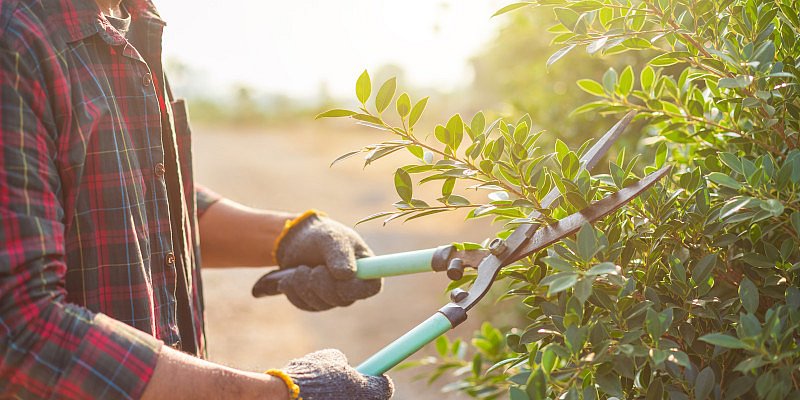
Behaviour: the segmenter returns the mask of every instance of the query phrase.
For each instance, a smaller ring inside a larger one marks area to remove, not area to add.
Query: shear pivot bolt
[[[505,252],[507,248],[507,246],[504,240],[499,238],[494,238],[490,243],[488,247],[491,254],[497,256]]]
[[[451,260],[447,269],[447,274],[448,278],[454,281],[461,279],[463,276],[464,268],[462,260],[458,258],[455,258]]]
[[[463,300],[467,297],[469,293],[463,289],[457,288],[453,289],[450,293],[450,298],[452,302],[457,303]]]

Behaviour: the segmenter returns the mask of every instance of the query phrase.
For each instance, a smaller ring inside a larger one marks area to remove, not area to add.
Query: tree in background
[[[414,130],[427,104],[427,98],[413,102],[405,92],[396,97],[396,79],[386,80],[374,94],[366,71],[357,81],[358,110],[330,110],[319,117],[349,117],[396,137],[342,156],[366,154],[366,164],[401,150],[410,152],[413,161],[396,170],[394,181],[400,199],[394,209],[364,219],[405,220],[456,210],[466,211],[467,219],[489,217],[501,224],[500,238],[520,224],[533,222],[526,216],[538,209],[547,223],[572,213],[667,163],[673,166],[671,178],[610,217],[543,251],[502,270],[499,277],[506,290],[496,308],[523,309],[518,323],[496,327],[489,320],[470,340],[440,338],[436,344],[439,357],[422,360],[431,381],[450,374],[456,379],[444,388],[481,398],[546,399],[646,398],[669,399],[800,398],[800,132],[800,97],[797,84],[800,52],[800,20],[793,0],[546,0],[511,4],[497,13],[552,9],[559,22],[549,29],[559,47],[549,59],[554,74],[580,72],[584,78],[570,78],[595,100],[577,107],[576,113],[615,115],[635,110],[646,131],[642,142],[652,149],[652,157],[627,154],[624,147],[603,173],[578,172],[578,161],[589,142],[571,148],[561,139],[544,151],[538,124],[530,115],[487,121],[482,111],[467,120],[456,114],[434,127],[430,140]],[[494,67],[508,72],[507,101],[554,126],[551,138],[561,131],[560,119],[542,111],[562,104],[546,96],[536,97],[540,87],[524,87],[527,78],[546,76],[512,66],[527,55],[523,45],[500,61],[481,58],[490,77]],[[600,72],[589,67],[598,61],[575,63],[563,58],[584,48],[617,67]],[[415,185],[440,183],[442,196],[432,200],[415,197]],[[553,209],[540,209],[541,198],[554,186],[564,195]],[[546,30],[532,21],[528,35],[540,41]],[[476,275],[468,274],[450,287],[469,285]],[[588,137],[605,129],[586,125]],[[626,61],[641,59],[647,63],[623,66]]]
[[[565,137],[586,140],[594,131],[588,128],[612,121],[597,114],[583,114],[569,117],[570,113],[579,106],[593,100],[591,95],[581,90],[573,83],[578,79],[606,70],[611,62],[618,67],[630,63],[643,65],[642,57],[628,56],[621,60],[610,60],[593,57],[585,52],[572,52],[560,63],[569,64],[569,68],[552,68],[547,62],[552,53],[550,36],[543,29],[554,21],[551,11],[543,9],[535,9],[528,12],[510,14],[499,30],[495,39],[489,42],[484,50],[473,58],[474,79],[472,96],[480,100],[484,106],[506,113],[521,115],[528,113],[538,129],[557,131]]]

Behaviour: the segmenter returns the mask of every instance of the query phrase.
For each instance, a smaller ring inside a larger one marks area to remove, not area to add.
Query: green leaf
[[[615,372],[609,372],[596,375],[595,380],[600,389],[607,394],[620,398],[624,398],[625,397],[623,393],[619,374]]]
[[[607,36],[603,36],[599,38],[594,40],[591,44],[587,45],[586,49],[589,54],[593,54],[600,50],[608,41],[608,37]]]
[[[723,78],[719,80],[718,84],[718,88],[743,88],[749,86],[753,81],[753,76],[748,76],[740,75],[733,78]]]
[[[446,335],[441,335],[436,339],[435,344],[436,350],[438,354],[442,357],[444,357],[447,355],[449,346],[449,341]]]
[[[770,199],[760,203],[760,208],[770,213],[773,217],[777,217],[783,214],[785,208],[783,204],[778,200],[774,199]]]
[[[630,49],[635,49],[639,50],[644,49],[649,49],[653,47],[649,41],[642,38],[633,37],[624,40],[621,44],[623,46]],[[643,18],[645,17],[640,17]]]
[[[527,393],[523,390],[516,386],[511,386],[509,389],[509,396],[510,400],[529,400]]]
[[[561,292],[574,286],[577,281],[578,274],[572,273],[565,273],[557,277],[550,282],[548,286],[548,290],[547,295],[550,296]]]
[[[448,205],[459,206],[466,206],[471,204],[469,200],[464,197],[457,195],[449,195],[446,202]]]
[[[420,146],[415,145],[411,145],[407,147],[407,148],[410,153],[419,159],[424,161],[425,150]]]
[[[355,225],[356,225],[386,216],[387,216],[395,214],[397,213],[393,211],[387,211],[383,212],[379,212],[366,217],[359,220]]]
[[[543,349],[541,361],[541,367],[545,372],[550,373],[554,367],[558,359],[558,356],[551,346],[548,346]]]
[[[731,153],[726,152],[722,152],[718,155],[720,160],[732,170],[739,173],[743,172],[741,159],[735,155]]]
[[[563,57],[576,47],[573,43],[560,49],[551,55],[548,59],[546,63],[546,67],[548,68],[557,61]]]
[[[396,171],[394,181],[396,190],[398,194],[403,201],[407,203],[411,201],[413,196],[412,181],[409,175],[404,169],[398,168]]]
[[[391,101],[394,96],[396,89],[396,78],[392,77],[385,82],[380,88],[376,96],[375,103],[376,108],[378,113],[382,113],[389,105]]]
[[[581,278],[576,282],[574,292],[575,296],[579,299],[581,303],[585,303],[591,295],[595,278],[590,276],[585,277]]]
[[[614,93],[617,85],[617,73],[613,68],[609,68],[603,75],[603,87],[607,93]]]
[[[667,143],[663,142],[659,144],[659,145],[656,151],[655,160],[655,168],[661,168],[665,163],[667,158],[668,152]]]
[[[710,367],[706,367],[698,373],[695,379],[695,384],[693,389],[694,393],[694,399],[699,400],[703,400],[709,397],[713,389],[716,382],[714,371]]]
[[[640,76],[641,86],[644,91],[649,91],[654,81],[655,77],[655,73],[653,69],[648,65],[641,71]]]
[[[660,67],[673,65],[678,63],[679,61],[678,59],[674,58],[674,56],[668,53],[667,54],[663,54],[656,57],[650,60],[649,64],[652,66]]]
[[[563,272],[576,272],[576,268],[572,264],[557,256],[548,256],[542,258],[542,261],[556,271]]]
[[[591,276],[601,275],[606,274],[610,274],[617,275],[618,273],[617,267],[614,263],[608,262],[604,262],[594,266],[588,270],[585,274]]]
[[[706,342],[710,344],[724,348],[733,349],[747,349],[748,347],[745,343],[734,337],[733,336],[721,333],[710,333],[712,334],[707,334],[700,337],[699,340]]]
[[[513,3],[505,6],[500,9],[493,14],[492,17],[495,17],[518,9],[524,7],[534,4],[536,4],[532,2],[520,2],[516,3]]]
[[[485,128],[486,120],[485,122],[485,117],[483,113],[479,111],[479,112],[475,114],[470,123],[471,136],[473,139],[478,136],[482,134]]]
[[[578,13],[568,8],[557,7],[553,9],[556,16],[562,25],[564,25],[567,29],[572,30],[575,28],[580,16]]]
[[[581,79],[577,81],[578,86],[583,90],[588,93],[596,96],[605,97],[606,95],[602,85],[597,82],[590,79]]]
[[[647,331],[654,340],[658,340],[658,338],[669,328],[661,321],[660,314],[652,309],[653,308],[648,308],[646,314],[645,323],[645,327]]]
[[[366,69],[359,77],[356,83],[356,94],[358,99],[363,106],[368,99],[371,93],[371,83],[369,75]]]
[[[557,158],[559,162],[563,162],[564,159],[570,151],[568,146],[561,140],[557,138],[555,144],[555,149],[557,156]]]
[[[434,129],[434,137],[441,143],[445,145],[449,145],[451,141],[450,132],[444,127],[438,124]]]
[[[634,83],[634,78],[633,71],[631,66],[627,66],[620,75],[619,79],[618,92],[621,96],[625,97],[629,95],[633,87]]]
[[[696,284],[707,281],[716,264],[717,260],[717,254],[711,254],[704,257],[699,261],[695,265],[692,271],[692,277],[695,281]]]
[[[454,152],[458,149],[462,141],[463,137],[464,126],[462,118],[459,114],[456,114],[451,117],[447,123],[446,128],[449,133],[450,142],[447,144],[452,148]]]
[[[578,232],[577,237],[577,254],[583,261],[587,262],[591,260],[597,251],[597,239],[594,228],[589,223],[585,223]]]
[[[734,370],[740,372],[744,373],[748,373],[769,363],[763,359],[763,356],[757,355],[746,359],[737,364]]]
[[[584,328],[579,328],[575,325],[570,325],[567,329],[564,336],[565,340],[565,343],[572,353],[574,355],[578,354],[583,347],[585,343],[586,337],[586,332]]]
[[[530,400],[543,400],[547,399],[546,394],[547,389],[546,378],[543,371],[541,369],[537,369],[532,372],[528,380],[526,392]]]
[[[403,118],[407,117],[411,109],[410,99],[407,93],[402,93],[398,98],[396,103],[396,107],[399,117]]]
[[[428,96],[418,101],[413,107],[410,113],[409,118],[409,128],[413,127],[417,123],[423,112],[426,106],[428,100]]]
[[[797,234],[798,235],[800,235],[800,211],[796,211],[792,213],[791,218],[791,223]]]
[[[317,119],[325,118],[344,117],[348,117],[356,114],[356,112],[348,110],[340,109],[332,109],[319,114],[314,118]]]
[[[456,178],[447,178],[444,182],[442,186],[442,191],[441,189],[442,196],[446,197],[451,195],[455,186]]]
[[[363,151],[359,150],[355,150],[357,151],[351,151],[344,154],[338,157],[332,162],[331,161],[330,167],[331,167],[338,162],[356,155],[361,153]]]
[[[759,304],[759,296],[758,289],[752,281],[745,276],[740,283],[738,292],[742,305],[748,313],[753,314],[757,311]]]
[[[713,172],[708,175],[708,179],[720,186],[727,187],[736,190],[741,190],[742,186],[739,182],[729,176],[719,172]]]

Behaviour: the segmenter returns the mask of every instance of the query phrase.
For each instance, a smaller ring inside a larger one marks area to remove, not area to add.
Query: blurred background
[[[294,211],[319,208],[347,225],[390,207],[397,199],[392,180],[393,171],[410,155],[397,153],[366,168],[356,158],[328,167],[338,155],[387,138],[385,133],[353,124],[350,120],[313,120],[316,114],[327,109],[353,107],[355,79],[368,68],[375,88],[390,76],[398,77],[398,92],[407,91],[414,100],[430,95],[429,105],[416,129],[419,137],[457,111],[467,120],[480,109],[490,116],[519,117],[529,112],[537,128],[547,130],[549,141],[558,137],[573,146],[602,132],[614,122],[592,115],[569,116],[572,109],[593,99],[572,83],[579,77],[598,79],[611,64],[576,51],[557,62],[570,65],[547,71],[546,61],[556,49],[549,46],[551,35],[545,31],[554,17],[545,10],[530,10],[489,18],[507,2],[488,0],[435,1],[315,0],[273,1],[259,0],[154,0],[166,22],[164,56],[176,95],[187,98],[192,123],[196,180],[233,200],[255,207]],[[446,302],[447,277],[431,274],[387,279],[383,293],[347,308],[320,313],[298,312],[283,298],[253,299],[249,293],[253,282],[269,268],[204,271],[210,359],[242,369],[257,370],[284,365],[287,361],[319,348],[341,348],[355,365],[433,313]],[[488,221],[464,223],[464,215],[452,213],[401,223],[368,222],[356,228],[378,254],[428,248],[455,241],[481,241],[495,233]],[[440,393],[441,382],[431,386],[414,378],[420,371],[408,370],[391,373],[397,385],[396,399],[458,398]],[[450,335],[468,335],[488,312],[497,316],[499,308],[487,303]],[[616,57],[617,68],[636,61]]]

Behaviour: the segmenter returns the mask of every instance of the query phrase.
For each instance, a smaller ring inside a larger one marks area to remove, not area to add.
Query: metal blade
[[[580,159],[581,167],[580,165],[579,173],[586,169],[592,169],[603,157],[636,115],[636,111],[630,111],[598,140]],[[504,253],[496,255],[489,255],[483,261],[489,265],[507,265],[504,261],[509,256],[516,253],[516,249],[523,245],[541,225],[537,223],[533,223],[520,226],[513,231],[511,235],[504,241],[504,245],[507,249]],[[557,187],[554,187],[542,200],[539,204],[544,208],[549,208],[561,195]],[[535,210],[527,217],[532,220],[541,217],[541,213]]]
[[[496,257],[490,256],[485,259],[478,268],[478,277],[468,292],[468,296],[455,304],[466,310],[471,309],[487,292],[502,267],[542,249],[558,241],[575,233],[586,223],[592,223],[615,211],[635,198],[652,186],[667,174],[671,167],[667,166],[645,177],[635,184],[629,186],[555,223],[542,228],[535,231],[528,242],[514,251],[513,255],[498,263]]]
[[[580,159],[581,167],[578,172],[582,172],[584,169],[591,171],[604,156],[630,123],[637,113],[636,111],[630,111],[598,140]],[[553,188],[541,201],[542,207],[547,208],[561,195],[557,188]]]

